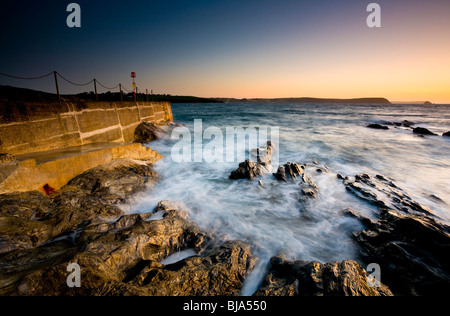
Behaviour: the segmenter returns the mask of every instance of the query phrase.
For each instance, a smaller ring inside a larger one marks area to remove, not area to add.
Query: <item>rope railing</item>
[[[0,75],[16,79],[25,80],[30,80],[43,79],[43,78],[51,76],[54,72],[52,72],[50,73],[42,76],[34,77],[22,77],[9,75],[4,73],[0,73]]]
[[[59,87],[58,77],[70,84],[81,87],[90,85],[90,84],[94,83],[94,89],[97,102],[98,101],[97,84],[106,90],[113,91],[119,88],[121,101],[123,101],[123,91],[126,91],[128,93],[133,93],[137,94],[139,90],[137,87],[134,89],[129,90],[120,83],[113,87],[109,87],[103,84],[96,79],[95,78],[90,81],[86,83],[78,83],[70,80],[63,76],[59,73],[56,70],[47,74],[41,76],[31,77],[26,77],[16,76],[0,72],[0,76],[4,76],[10,78],[22,80],[36,80],[45,78],[53,75],[54,77],[58,99],[61,102],[61,97]],[[146,90],[146,99],[148,102],[148,90]]]
[[[82,84],[78,83],[76,83],[67,79],[60,74],[56,72],[55,72],[60,78],[69,83],[76,86],[86,86],[92,83],[96,79],[93,79],[87,83]]]

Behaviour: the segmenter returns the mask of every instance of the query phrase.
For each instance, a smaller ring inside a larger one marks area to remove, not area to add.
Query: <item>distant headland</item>
[[[392,104],[388,99],[379,97],[364,98],[346,99],[324,98],[320,98],[304,97],[296,98],[292,97],[290,98],[260,98],[242,99],[222,98],[218,98],[218,100],[226,102],[281,102],[286,103],[290,102],[295,103],[327,103],[350,104]]]
[[[326,98],[299,97],[279,98],[245,98],[241,99],[235,98],[208,98],[192,96],[182,96],[166,94],[155,94],[147,95],[140,93],[136,96],[138,101],[149,101],[160,102],[183,103],[221,103],[244,102],[262,103],[263,102],[300,103],[313,103],[324,104],[328,103],[347,104],[392,104],[388,99],[380,97],[360,98],[348,99]],[[58,97],[54,94],[29,89],[19,88],[8,86],[0,86],[0,99],[11,100],[34,101],[56,101]],[[96,98],[94,92],[84,92],[84,93],[65,95],[61,96],[67,101],[94,101]],[[120,93],[116,92],[108,92],[98,94],[99,101],[115,101],[120,100]],[[133,93],[123,94],[123,100],[133,101]]]

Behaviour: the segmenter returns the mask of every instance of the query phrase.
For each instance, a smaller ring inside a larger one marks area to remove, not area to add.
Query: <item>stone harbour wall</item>
[[[135,129],[142,121],[158,124],[163,124],[174,121],[170,102],[80,102],[76,103],[66,102],[26,102],[0,101],[0,153],[6,153],[17,155],[95,143],[110,142],[133,142]]]

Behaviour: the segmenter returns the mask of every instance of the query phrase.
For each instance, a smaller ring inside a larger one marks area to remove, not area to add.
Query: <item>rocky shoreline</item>
[[[414,127],[416,124],[413,122],[406,120],[405,120],[401,122],[386,122],[386,121],[378,123],[372,123],[367,125],[366,127],[371,129],[386,130],[390,130],[389,126],[393,126],[395,128],[401,128],[408,129],[412,130],[413,134],[414,134],[420,137],[431,136],[440,136],[426,128],[422,127]],[[442,137],[450,137],[450,131],[442,134]]]
[[[275,257],[271,260],[269,272],[262,285],[255,295],[352,295],[375,296],[397,295],[408,296],[442,295],[450,292],[450,259],[447,254],[450,250],[450,226],[442,222],[438,216],[430,209],[413,200],[405,191],[395,185],[393,181],[382,175],[371,176],[367,174],[360,174],[350,177],[337,173],[336,180],[342,182],[348,192],[368,203],[378,207],[378,221],[374,221],[353,210],[342,210],[341,214],[358,220],[366,229],[362,231],[353,232],[352,236],[360,248],[360,255],[365,264],[376,263],[383,270],[383,280],[386,285],[382,284],[377,288],[371,288],[367,286],[368,273],[355,261],[334,262],[323,265],[318,262],[295,261],[291,262],[282,257]],[[329,172],[328,168],[315,161],[311,163],[299,164],[290,162],[279,166],[277,172],[273,174],[275,179],[286,182],[299,182],[299,200],[304,201],[319,196],[319,188],[314,182],[311,175]],[[260,167],[259,158],[256,162],[249,160],[239,166],[237,172],[245,176],[239,177],[253,180],[264,173],[252,173],[252,170],[271,169],[270,159]],[[413,125],[413,122],[403,121],[404,126]]]
[[[189,221],[187,213],[171,202],[162,201],[156,209],[144,214],[125,215],[118,206],[132,195],[145,189],[158,178],[152,166],[127,160],[94,169],[75,178],[59,191],[47,197],[37,192],[0,195],[0,295],[26,295],[39,296],[74,295],[238,295],[246,275],[253,267],[256,259],[252,254],[249,246],[237,241],[217,244],[214,238]],[[70,289],[65,282],[68,276],[67,268],[70,263],[77,263],[81,268],[82,287]],[[173,264],[165,265],[159,263],[172,254],[187,249],[194,249],[198,255]],[[151,220],[154,213],[159,213],[160,220]]]
[[[133,196],[151,188],[160,179],[151,164],[130,159],[119,159],[90,170],[76,177],[58,191],[45,195],[39,192],[12,193],[0,196],[0,296],[24,296],[87,295],[110,296],[238,296],[246,279],[253,270],[258,259],[245,241],[224,241],[197,226],[182,207],[170,201],[161,201],[155,209],[141,214],[125,214],[121,207]],[[272,257],[267,274],[254,296],[352,296],[441,295],[449,293],[450,277],[450,227],[442,222],[431,210],[415,201],[391,180],[384,176],[361,174],[351,177],[336,173],[336,185],[344,185],[349,193],[375,206],[378,210],[378,221],[363,216],[356,210],[335,210],[340,214],[361,222],[365,229],[351,234],[360,249],[362,263],[351,260],[323,263],[299,260],[290,261],[282,255]],[[280,166],[273,175],[274,181],[298,183],[300,201],[317,198],[321,193],[311,176],[330,172],[327,167],[318,163],[297,163],[289,162]],[[256,150],[256,162],[248,160],[229,176],[231,180],[245,179],[254,180],[272,171],[271,161],[272,143]],[[81,287],[69,287],[67,283],[69,264],[77,263],[81,269]],[[369,286],[372,274],[362,268],[371,263],[379,264],[382,274],[382,282],[373,287]],[[140,134],[144,142],[147,133],[153,139],[159,131],[148,125]],[[188,250],[189,256],[169,262],[164,260]]]
[[[0,196],[0,295],[30,296],[81,295],[120,296],[124,295],[151,296],[235,296],[239,294],[245,279],[254,267],[257,259],[251,252],[251,247],[240,241],[222,242],[190,221],[187,212],[170,201],[161,201],[156,209],[143,214],[124,215],[119,206],[131,196],[147,188],[159,178],[150,165],[128,160],[121,160],[89,171],[75,178],[59,191],[48,196],[35,192],[11,194]],[[333,265],[349,265],[355,270],[351,276],[346,268],[335,270],[331,276],[320,272],[325,283],[337,278],[342,280],[332,286],[337,292],[326,290],[321,294],[338,294],[383,295],[392,294],[382,286],[382,290],[365,291],[367,274],[356,262],[346,262]],[[67,267],[74,262],[81,267],[82,287],[74,288],[67,287]],[[285,289],[277,289],[266,281],[264,286],[254,295],[295,295],[299,293]],[[161,261],[171,255],[187,249],[195,250],[196,255],[164,266]],[[293,274],[284,272],[286,285],[277,287],[291,287],[290,281],[299,271],[289,267]],[[302,291],[302,295],[318,295],[315,290]],[[279,265],[272,263],[271,270],[279,270]],[[346,278],[352,279],[351,285],[347,283]],[[271,272],[269,278],[276,272]]]

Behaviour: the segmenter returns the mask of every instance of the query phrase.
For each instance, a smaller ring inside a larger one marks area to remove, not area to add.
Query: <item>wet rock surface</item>
[[[416,127],[417,128],[414,128],[413,132],[414,134],[425,135],[436,136],[438,135],[425,128],[421,127]]]
[[[389,129],[389,127],[384,125],[378,124],[370,124],[368,125],[367,126],[367,127],[372,129],[387,130]]]
[[[176,204],[166,201],[160,202],[156,209],[144,214],[125,215],[119,206],[126,198],[146,188],[148,184],[157,180],[157,175],[150,166],[137,164],[123,167],[108,167],[91,170],[77,177],[59,191],[47,197],[37,192],[20,193],[0,196],[0,295],[54,296],[59,295],[238,295],[247,274],[253,268],[255,260],[248,245],[238,242],[215,243],[214,238],[189,221],[188,214]],[[81,271],[81,288],[67,286],[68,266],[72,263],[79,264]],[[166,266],[160,263],[165,258],[184,249],[193,249],[198,255]],[[151,220],[155,212],[159,214],[158,220]]]
[[[391,180],[381,175],[377,175],[373,177],[367,174],[360,174],[353,177],[347,177],[344,181],[347,191],[364,200],[378,207],[391,209],[406,213],[419,213],[423,214],[434,215],[429,208],[417,202],[406,192],[400,188]]]
[[[414,128],[412,127],[416,124],[413,122],[408,120],[404,120],[400,122],[396,121],[394,122],[386,121],[388,122],[383,122],[383,124],[391,126],[399,127]]]
[[[120,206],[131,197],[147,188],[159,178],[150,165],[128,161],[95,168],[71,180],[67,186],[48,196],[35,192],[17,193],[0,196],[0,295],[131,295],[135,296],[156,295],[196,295],[200,296],[221,295],[239,295],[246,278],[255,266],[256,258],[252,253],[250,246],[240,241],[219,241],[192,222],[183,207],[168,201],[161,201],[156,209],[142,214],[125,214]],[[379,264],[383,283],[377,287],[368,287],[368,274],[359,263],[349,260],[338,262],[322,263],[310,261],[291,261],[279,256],[271,259],[269,271],[255,295],[264,296],[280,295],[299,296],[335,296],[441,295],[449,293],[450,283],[450,227],[441,222],[431,210],[419,203],[387,177],[362,174],[348,178],[339,173],[337,177],[349,193],[375,206],[378,210],[378,221],[364,216],[356,210],[348,209],[340,213],[360,221],[365,229],[351,234],[360,249],[359,262]],[[283,164],[274,176],[280,183],[291,182],[299,185],[302,199],[315,198],[320,191],[312,178],[331,171],[315,162],[301,165],[294,163]],[[77,263],[81,269],[81,288],[68,288],[66,281],[69,274],[67,268],[70,263]],[[186,249],[195,255],[163,265],[163,260]],[[271,162],[257,152],[260,163]]]
[[[280,165],[276,173],[273,174],[276,179],[280,181],[289,182],[299,182],[301,196],[300,201],[306,201],[312,198],[317,198],[319,191],[318,187],[310,174],[312,172],[306,172],[307,170],[311,171],[312,170],[319,174],[323,173],[328,172],[328,168],[325,166],[320,166],[316,161],[312,164],[307,163],[307,164],[300,165],[296,163],[289,162],[283,165]]]
[[[370,287],[367,282],[369,275],[359,264],[354,261],[332,262],[326,264],[322,264],[318,262],[302,261],[289,261],[280,256],[271,258],[269,272],[264,281],[261,288],[255,293],[255,296],[391,296],[393,295],[387,286],[381,284],[377,287]]]
[[[135,142],[144,144],[160,138],[166,133],[165,130],[158,126],[152,123],[148,122],[141,122],[137,127],[134,134]]]
[[[239,168],[230,174],[229,179],[236,180],[244,179],[248,179],[253,180],[266,174],[272,172],[273,166],[272,168],[271,161],[272,151],[273,149],[272,144],[269,140],[265,146],[252,150],[252,154],[256,156],[256,162],[248,158],[246,161],[239,164]]]
[[[271,170],[271,166],[263,165],[253,161],[249,159],[244,162],[239,164],[239,168],[235,171],[234,171],[230,174],[229,178],[233,180],[247,179],[254,180],[254,179],[262,176],[270,172]]]
[[[300,176],[303,174],[305,167],[301,166],[296,163],[294,163],[288,162],[288,163],[284,165],[280,165],[277,171],[277,173],[274,173],[275,178],[283,181],[288,182],[288,177],[293,181],[294,181]]]
[[[358,197],[377,206],[379,210],[378,221],[373,221],[352,210],[345,210],[346,215],[358,218],[367,230],[353,233],[354,238],[361,248],[361,256],[366,262],[379,264],[382,270],[383,279],[395,294],[404,295],[442,295],[449,292],[450,284],[450,234],[450,227],[439,220],[430,209],[413,200],[408,194],[398,187],[390,180],[382,176],[372,177],[366,174],[361,174],[352,179],[344,180],[347,189]]]
[[[392,126],[397,129],[407,129],[412,130],[413,134],[414,134],[420,137],[429,136],[437,136],[439,135],[435,133],[426,128],[417,126],[418,127],[415,127],[416,123],[406,120],[401,121],[403,122],[395,122],[383,121],[381,122],[368,124],[366,127],[368,128],[382,130],[388,130],[391,128],[388,126]],[[444,137],[450,137],[450,132],[448,132],[441,135]]]

